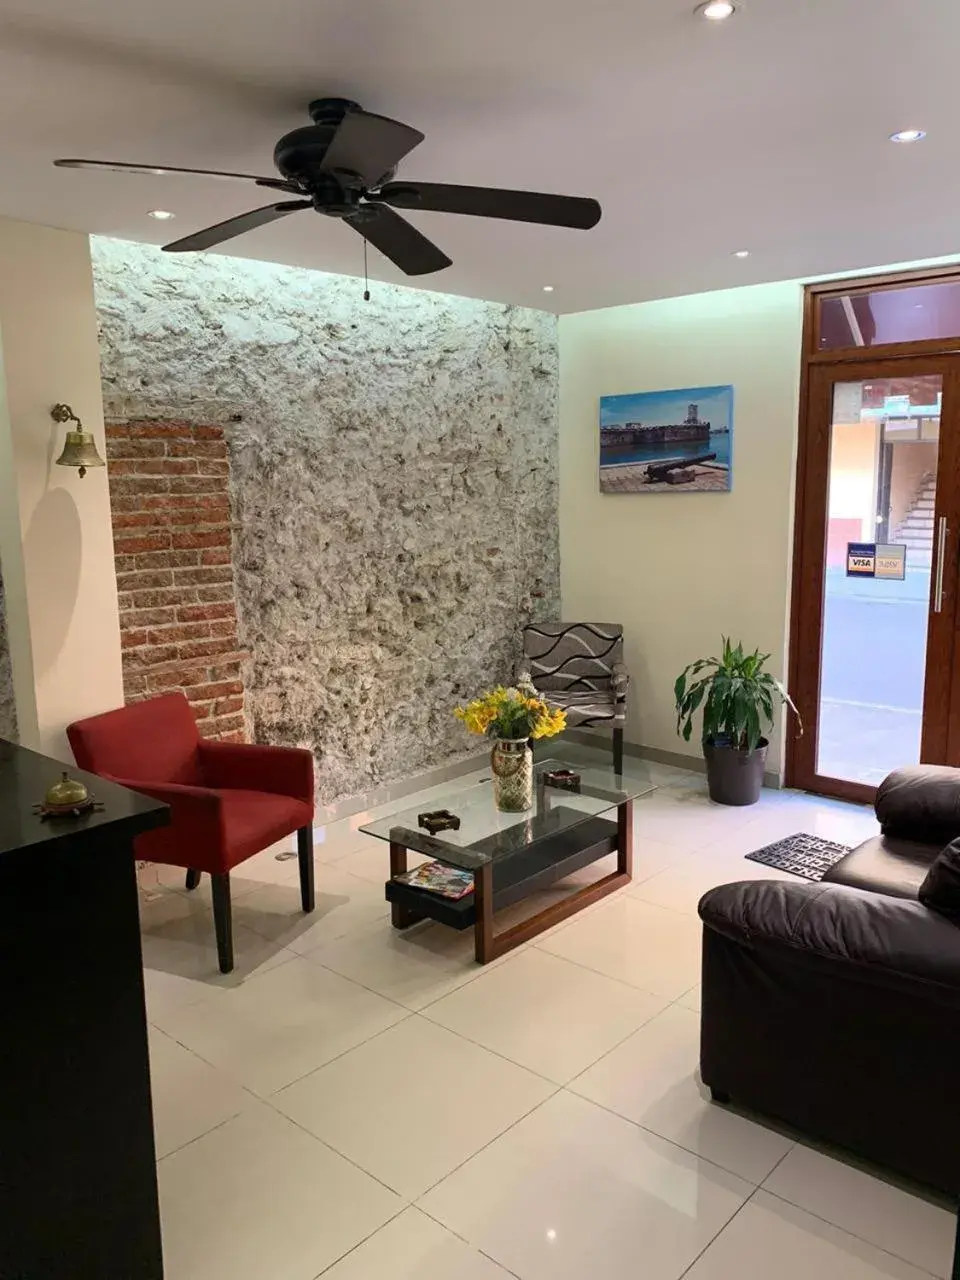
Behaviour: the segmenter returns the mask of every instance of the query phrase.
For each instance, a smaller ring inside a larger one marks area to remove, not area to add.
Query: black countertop
[[[130,838],[143,831],[169,823],[169,809],[165,804],[0,738],[0,857],[20,850],[49,847],[61,841],[70,841],[77,845],[94,844],[101,839]],[[32,807],[41,802],[50,786],[59,780],[65,768],[73,778],[81,780],[105,808],[76,817],[41,820]]]

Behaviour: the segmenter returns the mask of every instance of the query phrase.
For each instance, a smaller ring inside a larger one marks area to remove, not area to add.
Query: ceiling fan
[[[277,201],[225,221],[163,246],[168,253],[204,250],[293,213],[309,209],[342,220],[410,276],[431,273],[451,266],[451,259],[394,209],[429,210],[583,229],[592,228],[601,218],[601,206],[593,199],[514,190],[394,180],[397,164],[425,138],[421,132],[400,122],[363,110],[358,104],[343,98],[321,98],[310,103],[309,113],[314,123],[286,134],[275,146],[274,161],[280,177],[70,158],[53,161],[58,167],[100,169],[149,174],[174,173],[243,181],[297,198]]]

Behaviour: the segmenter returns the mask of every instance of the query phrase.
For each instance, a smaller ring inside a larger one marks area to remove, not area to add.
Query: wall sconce
[[[82,423],[70,406],[64,403],[58,403],[51,410],[51,418],[57,423],[72,422],[78,424],[76,429],[67,431],[63,450],[55,465],[78,468],[80,477],[85,475],[88,467],[104,467],[105,463],[98,453],[92,433],[82,430]]]

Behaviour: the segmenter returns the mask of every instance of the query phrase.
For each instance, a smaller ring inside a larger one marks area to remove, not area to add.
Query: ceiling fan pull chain
[[[370,296],[367,263],[367,242],[364,238],[363,244],[364,262],[364,283],[365,285],[363,298],[365,302],[370,302]]]

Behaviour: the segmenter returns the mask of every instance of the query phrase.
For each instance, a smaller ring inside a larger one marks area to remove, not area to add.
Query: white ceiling
[[[402,165],[401,177],[593,194],[605,210],[597,229],[579,232],[425,213],[409,216],[455,260],[452,268],[417,282],[426,287],[566,312],[744,283],[801,277],[960,252],[955,58],[960,42],[960,7],[955,0],[743,0],[736,16],[723,24],[695,19],[691,0],[166,0],[3,0],[0,21],[0,214],[158,244],[265,202],[257,189],[197,179],[54,170],[53,157],[74,156],[272,173],[272,145],[282,132],[309,122],[305,105],[315,96],[342,95],[422,129],[427,138]],[[231,242],[234,254],[352,274],[362,271],[361,239],[335,221],[304,213]],[[890,144],[888,134],[911,125],[928,129],[928,139],[911,147]],[[402,274],[372,250],[371,276],[404,283]],[[158,224],[145,213],[156,206],[176,211],[176,221]],[[746,261],[730,256],[742,246],[752,250]]]

